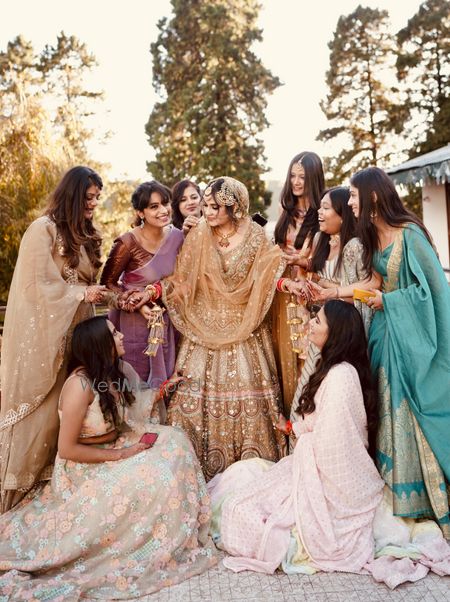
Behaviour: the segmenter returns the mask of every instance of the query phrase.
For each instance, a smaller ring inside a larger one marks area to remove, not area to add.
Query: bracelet
[[[276,290],[279,292],[285,292],[282,287],[283,287],[283,282],[287,279],[285,278],[280,278],[277,282],[276,286]]]
[[[162,296],[162,287],[160,283],[161,282],[155,282],[157,283],[147,285],[144,290],[144,291],[149,293],[150,295],[150,301],[154,301],[158,299]]]
[[[293,426],[291,421],[289,419],[286,423],[286,429],[287,435],[290,435],[293,429]]]

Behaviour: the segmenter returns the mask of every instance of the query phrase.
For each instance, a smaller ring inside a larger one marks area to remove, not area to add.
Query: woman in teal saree
[[[355,174],[351,180],[351,195],[349,203],[358,219],[359,236],[363,244],[365,268],[376,270],[383,278],[382,292],[377,291],[368,304],[376,310],[369,333],[369,347],[372,369],[378,380],[379,392],[379,426],[377,442],[377,462],[380,473],[393,493],[393,510],[395,515],[414,518],[431,517],[437,520],[445,536],[450,537],[449,497],[450,461],[450,289],[428,233],[422,223],[404,207],[390,178],[379,168],[367,168]]]

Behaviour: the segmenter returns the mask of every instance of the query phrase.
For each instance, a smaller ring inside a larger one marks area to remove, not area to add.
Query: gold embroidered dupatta
[[[93,315],[93,306],[83,302],[85,287],[94,281],[96,273],[84,249],[80,250],[80,264],[76,270],[68,267],[63,252],[62,242],[59,237],[54,222],[47,217],[41,217],[33,222],[23,236],[8,299],[3,338],[1,370],[2,396],[0,412],[0,464],[1,512],[6,511],[20,499],[37,481],[50,477],[56,449],[59,424],[57,409],[58,398],[66,375],[62,369],[65,359],[67,337],[78,322]]]
[[[236,259],[236,253],[240,253],[239,261],[227,260],[227,252],[221,255],[215,246],[210,226],[203,220],[189,233],[178,256],[176,268],[173,275],[164,281],[163,299],[175,327],[185,336],[191,340],[211,349],[218,349],[226,345],[246,340],[263,321],[272,302],[277,281],[286,266],[279,248],[271,245],[261,227],[247,218],[247,231],[242,244],[228,253]]]

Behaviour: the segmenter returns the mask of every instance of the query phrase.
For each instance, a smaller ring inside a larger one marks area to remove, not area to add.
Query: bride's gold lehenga
[[[258,456],[275,462],[285,454],[284,436],[273,428],[280,411],[280,394],[270,332],[265,318],[272,301],[277,281],[284,268],[279,249],[270,245],[261,227],[248,219],[246,236],[238,247],[228,252],[219,252],[214,245],[209,226],[203,221],[189,234],[182,248],[174,275],[166,281],[164,296],[173,323],[183,335],[177,361],[177,369],[189,379],[180,385],[171,400],[168,413],[168,423],[182,427],[191,439],[207,479],[224,470],[236,461]]]

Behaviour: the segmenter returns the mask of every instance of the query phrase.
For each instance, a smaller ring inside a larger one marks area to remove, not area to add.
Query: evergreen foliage
[[[267,105],[266,96],[280,85],[279,79],[263,66],[253,50],[254,44],[261,40],[261,31],[256,24],[259,7],[257,0],[172,0],[173,16],[170,20],[163,18],[158,25],[160,33],[157,41],[150,47],[153,58],[153,82],[155,89],[162,99],[155,105],[146,127],[150,143],[156,150],[156,158],[147,165],[153,177],[170,186],[180,179],[191,178],[199,182],[223,175],[229,175],[242,181],[249,189],[252,210],[262,210],[267,196],[261,176],[266,171],[263,144],[258,134],[269,125],[264,112]]]
[[[418,12],[410,18],[405,28],[397,33],[399,52],[396,65],[399,79],[404,85],[407,96],[405,106],[409,119],[417,123],[419,127],[414,127],[410,122],[405,133],[414,142],[410,151],[411,158],[446,145],[450,139],[450,4],[447,0],[428,0],[419,7]]]

